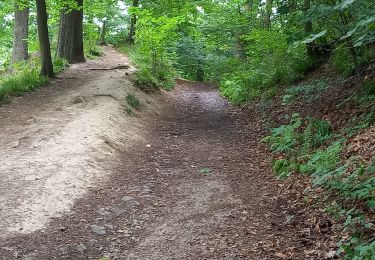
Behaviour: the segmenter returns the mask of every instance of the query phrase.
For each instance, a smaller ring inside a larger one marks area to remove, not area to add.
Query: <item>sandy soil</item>
[[[56,217],[62,212],[68,212],[75,200],[85,194],[87,187],[98,185],[111,174],[111,162],[119,149],[124,149],[136,141],[142,141],[142,124],[135,119],[126,116],[123,107],[127,93],[145,96],[134,88],[125,74],[125,70],[101,71],[91,71],[90,68],[107,68],[112,66],[129,64],[128,59],[106,47],[106,55],[100,59],[83,64],[74,65],[48,86],[31,94],[17,98],[11,103],[0,108],[0,156],[1,160],[0,169],[0,236],[5,237],[21,233],[25,234],[43,228],[52,217]],[[131,74],[131,68],[126,71]]]

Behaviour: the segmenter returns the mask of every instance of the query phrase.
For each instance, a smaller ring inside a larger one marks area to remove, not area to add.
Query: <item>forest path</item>
[[[32,93],[14,98],[11,103],[0,107],[0,220],[0,237],[6,237],[13,234],[26,234],[43,228],[52,217],[60,216],[60,212],[67,212],[75,200],[83,196],[87,188],[108,177],[118,147],[124,148],[142,139],[141,132],[142,124],[135,119],[126,116],[124,110],[125,98],[128,93],[143,95],[133,86],[124,70],[118,69],[107,71],[93,71],[92,68],[109,68],[119,65],[129,65],[129,59],[109,47],[104,47],[105,55],[99,59],[85,63],[73,65],[50,83],[48,87],[41,88]],[[129,68],[126,72],[131,73],[134,68]]]
[[[278,239],[286,236],[280,228],[286,220],[277,204],[278,186],[268,169],[265,154],[259,140],[263,133],[257,123],[245,124],[238,110],[219,96],[218,90],[209,85],[179,81],[175,90],[160,96],[153,97],[137,92],[122,71],[89,71],[90,63],[67,71],[55,86],[37,91],[34,95],[21,98],[9,105],[0,108],[0,139],[5,150],[0,152],[5,164],[0,165],[1,179],[1,218],[0,259],[99,259],[104,256],[116,259],[278,259],[284,255],[277,252],[287,245]],[[138,95],[145,107],[134,117],[125,116],[121,102],[130,90]],[[126,58],[108,48],[104,59],[108,63],[127,63]],[[68,103],[77,96],[90,97],[77,104]],[[94,96],[99,91],[113,96]],[[75,75],[69,84],[70,72]],[[97,61],[96,68],[104,65]]]

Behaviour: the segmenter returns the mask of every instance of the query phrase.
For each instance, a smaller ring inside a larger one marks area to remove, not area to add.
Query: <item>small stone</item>
[[[121,198],[122,201],[127,202],[132,200],[136,200],[132,197],[130,196],[125,196]]]
[[[22,259],[25,260],[36,260],[36,254],[35,253],[31,253],[31,254],[24,255]]]
[[[336,254],[336,251],[328,251],[330,252],[326,253],[326,257],[329,258],[334,258]]]
[[[90,228],[92,232],[98,235],[106,235],[106,229],[104,227],[96,225],[91,225]]]
[[[82,254],[84,254],[84,253],[87,249],[83,244],[79,244],[77,247],[77,251]]]
[[[105,227],[105,228],[110,229],[114,229],[114,226],[110,224],[106,224]]]
[[[60,231],[64,232],[64,230],[65,232],[67,228],[65,226],[61,226],[63,227],[60,227]]]
[[[140,204],[140,203],[136,201],[133,197],[129,196],[125,196],[121,198],[122,201],[127,203],[129,207],[130,206],[139,206]]]
[[[98,243],[98,241],[94,239],[90,239],[92,240],[89,240],[88,244],[91,246],[93,246]]]
[[[103,216],[106,216],[111,215],[111,212],[110,212],[104,208],[100,208],[98,211],[99,214]]]

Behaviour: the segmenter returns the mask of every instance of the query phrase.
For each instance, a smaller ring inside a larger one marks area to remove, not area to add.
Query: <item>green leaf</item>
[[[311,43],[317,39],[323,36],[327,33],[327,30],[323,31],[317,34],[310,35],[310,38],[308,38],[303,41],[302,42],[306,44]]]
[[[207,174],[211,172],[212,171],[208,168],[203,168],[199,170],[199,173]]]
[[[345,0],[345,1],[341,3],[334,8],[337,10],[343,10],[347,8],[352,4],[353,4],[355,0]]]
[[[370,175],[371,174],[375,173],[375,165],[372,165],[368,167],[367,171]]]
[[[375,200],[371,200],[367,202],[367,206],[371,209],[375,209]]]

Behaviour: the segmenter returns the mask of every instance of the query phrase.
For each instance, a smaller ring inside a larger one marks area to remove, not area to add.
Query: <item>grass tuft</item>
[[[127,103],[133,108],[139,110],[141,108],[141,104],[140,102],[134,95],[128,94],[126,98]]]
[[[48,83],[48,79],[44,76],[40,76],[39,71],[35,69],[26,69],[21,71],[20,71],[13,74],[7,75],[0,79],[0,102],[5,102],[10,100],[10,95],[15,94],[17,95],[24,92],[28,92],[40,86],[44,85]]]

